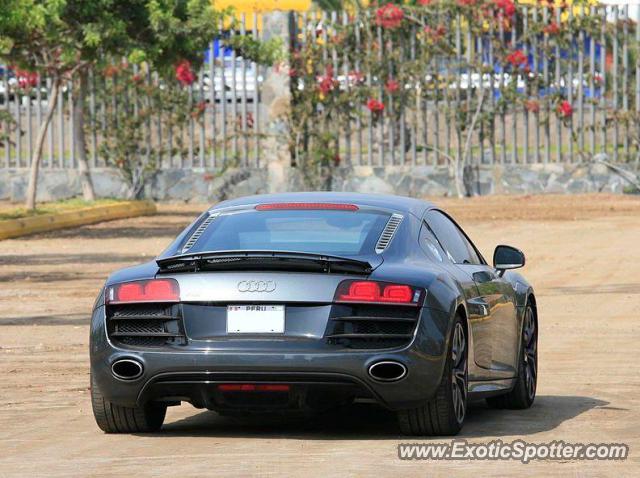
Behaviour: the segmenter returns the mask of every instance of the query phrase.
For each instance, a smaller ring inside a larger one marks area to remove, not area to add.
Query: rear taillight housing
[[[152,280],[133,281],[116,284],[107,288],[104,301],[108,304],[138,303],[155,302],[180,302],[180,292],[178,282],[173,279],[150,279]]]
[[[417,306],[422,303],[425,291],[421,288],[414,287],[409,285],[376,281],[360,280],[348,280],[340,283],[335,294],[334,302],[367,303],[391,304]]]

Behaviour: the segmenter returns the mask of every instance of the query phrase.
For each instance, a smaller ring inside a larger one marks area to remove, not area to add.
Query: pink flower
[[[418,0],[418,4],[424,6],[426,6],[432,3],[433,0]]]
[[[191,68],[191,63],[187,60],[181,60],[176,66],[175,71],[177,80],[184,86],[188,86],[194,83],[196,79],[196,75]]]
[[[543,32],[550,35],[556,35],[560,33],[560,29],[559,25],[555,22],[551,22],[550,24],[544,27]]]
[[[396,92],[400,89],[400,85],[397,81],[393,79],[389,79],[386,83],[385,88],[387,92],[391,94]]]
[[[348,77],[351,82],[355,84],[358,84],[363,82],[364,80],[364,76],[361,72],[357,70],[354,70],[349,73]]]
[[[532,113],[538,113],[540,110],[540,105],[538,101],[536,100],[530,99],[532,100],[525,100],[524,105],[526,110]]]
[[[404,17],[404,13],[402,9],[392,3],[387,3],[387,4],[377,9],[376,14],[376,24],[381,27],[389,29],[393,29],[398,28],[401,24]]]
[[[457,0],[457,4],[460,6],[472,6],[476,4],[477,0]]]
[[[446,27],[443,25],[439,25],[435,28],[431,28],[430,26],[425,26],[424,29],[425,34],[434,42],[441,40],[445,35],[447,31]]]
[[[384,110],[384,105],[385,104],[380,101],[373,98],[371,98],[367,101],[366,105],[367,107],[372,113],[377,114],[382,113]]]
[[[572,116],[573,112],[573,108],[571,104],[566,100],[563,100],[563,101],[559,103],[556,110],[559,116],[563,117],[564,118],[568,118]]]

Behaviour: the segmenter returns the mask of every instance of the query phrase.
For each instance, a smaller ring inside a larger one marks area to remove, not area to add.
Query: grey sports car
[[[115,272],[109,277],[93,308],[90,340],[92,405],[97,425],[106,432],[145,432],[158,430],[163,424],[167,407],[185,402],[225,414],[323,411],[359,400],[373,401],[396,412],[401,432],[412,435],[453,435],[461,429],[469,400],[485,398],[491,407],[528,408],[535,400],[537,372],[537,308],[533,289],[521,275],[506,270],[524,266],[524,254],[515,248],[501,245],[495,249],[492,267],[451,217],[431,203],[403,197],[346,193],[295,193],[247,197],[223,202],[209,209],[188,226],[155,261]]]

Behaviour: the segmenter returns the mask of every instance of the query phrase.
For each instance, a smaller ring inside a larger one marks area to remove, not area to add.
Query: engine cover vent
[[[219,215],[216,213],[212,214],[203,221],[194,232],[188,240],[180,252],[184,254],[189,251],[195,244],[211,223]]]
[[[388,247],[392,240],[399,226],[403,219],[403,215],[399,214],[393,214],[389,219],[386,225],[379,238],[375,248],[376,253],[380,254]]]

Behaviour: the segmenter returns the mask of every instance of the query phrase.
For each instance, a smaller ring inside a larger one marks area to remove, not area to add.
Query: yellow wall
[[[241,14],[243,13],[248,14],[264,12],[276,10],[287,11],[306,11],[310,9],[311,4],[311,0],[212,0],[215,7],[219,9],[230,7],[234,7],[236,12]]]

